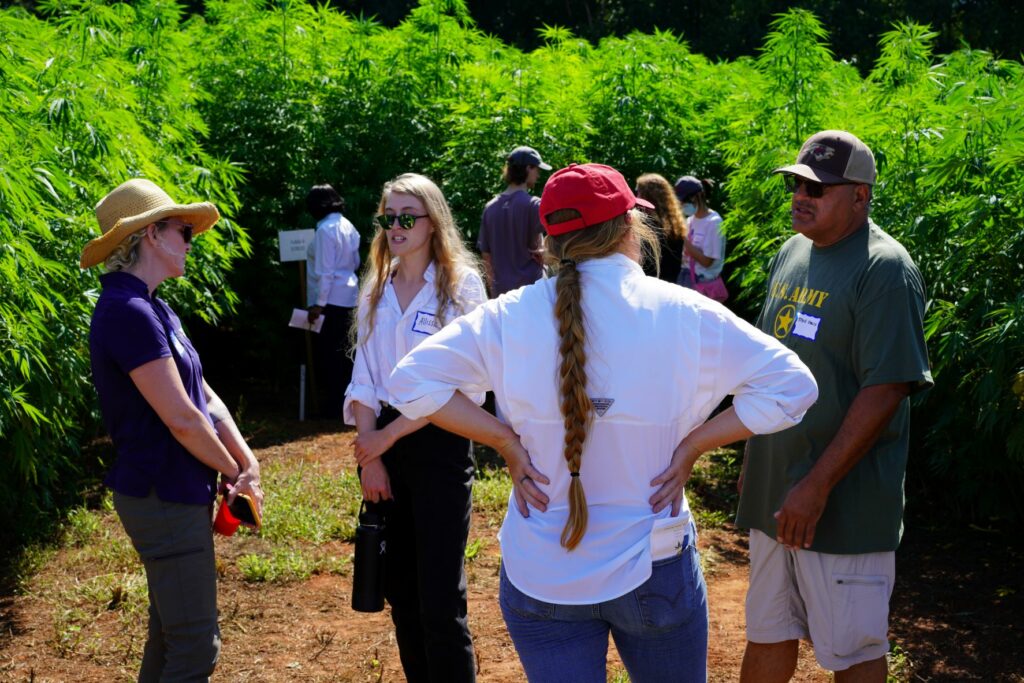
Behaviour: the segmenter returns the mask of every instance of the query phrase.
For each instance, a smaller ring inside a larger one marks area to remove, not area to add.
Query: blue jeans
[[[507,627],[530,683],[605,683],[609,631],[633,683],[706,682],[708,623],[707,594],[696,548],[691,543],[677,556],[654,562],[651,577],[635,590],[609,601],[586,605],[568,605],[548,603],[527,596],[512,585],[502,566],[500,589],[500,604]]]

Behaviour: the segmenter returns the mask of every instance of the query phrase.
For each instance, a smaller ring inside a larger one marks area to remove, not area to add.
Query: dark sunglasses
[[[187,244],[191,242],[193,235],[194,225],[186,223],[174,224],[167,221],[158,221],[154,224],[163,227],[171,227],[178,228],[185,244]]]
[[[403,213],[394,215],[378,215],[374,217],[377,224],[384,230],[389,230],[393,228],[396,218],[399,225],[403,230],[411,230],[418,219],[429,217],[426,215],[419,216],[411,214]]]
[[[839,185],[848,185],[853,183],[822,183],[806,179],[802,177],[794,175],[784,175],[784,181],[787,192],[795,194],[802,185],[803,189],[809,198],[821,198],[825,193],[827,188]]]

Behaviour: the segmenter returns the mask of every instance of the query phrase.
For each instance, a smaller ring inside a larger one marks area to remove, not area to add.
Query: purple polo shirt
[[[168,357],[173,358],[185,389],[193,404],[210,420],[203,385],[202,369],[198,355],[182,330],[180,320],[163,300],[149,296],[147,285],[136,276],[123,272],[111,272],[100,276],[102,292],[93,314],[89,337],[92,372],[104,422],[115,448],[117,458],[103,483],[123,495],[146,497],[153,489],[162,501],[208,505],[213,501],[216,491],[216,471],[199,461],[179,443],[139,391],[130,377],[129,372],[153,360]]]

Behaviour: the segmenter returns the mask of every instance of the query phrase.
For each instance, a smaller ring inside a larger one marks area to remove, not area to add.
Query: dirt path
[[[223,571],[219,588],[223,641],[222,659],[215,680],[237,682],[403,681],[389,613],[361,614],[350,610],[351,576],[330,574],[316,575],[306,582],[254,584],[244,582],[234,560],[246,551],[239,538],[216,540]],[[88,566],[76,566],[68,549],[49,559],[22,596],[0,596],[0,681],[74,682],[131,681],[144,634],[137,627],[127,628],[118,610],[102,609],[70,636],[60,626],[69,609],[54,594],[54,585],[79,585],[92,579]],[[709,645],[709,677],[712,682],[737,680],[745,640],[743,607],[747,583],[746,538],[732,528],[701,530],[700,549],[705,560],[711,618]],[[467,565],[470,593],[470,623],[478,656],[481,681],[523,681],[522,669],[504,627],[497,601],[499,554],[494,530],[475,514],[470,540],[481,539],[481,549]],[[941,658],[920,668],[930,673],[919,680],[993,680],[1024,681],[1002,664],[994,664],[999,675],[985,675],[992,669],[973,659],[964,664],[944,661],[958,655],[931,638],[946,629],[965,647],[978,649],[969,632],[918,603],[900,606],[894,620],[897,641],[914,656],[923,652]],[[298,457],[337,469],[353,469],[349,434],[311,433],[257,450],[262,462]],[[808,648],[802,646],[797,681],[828,681],[831,677],[817,666]],[[122,534],[114,515],[103,518],[104,533]],[[351,544],[335,543],[329,551],[342,556],[351,554]],[[614,674],[622,666],[611,645],[608,670]],[[1019,631],[1002,636],[1010,648],[1020,643]],[[915,595],[912,575],[907,593]],[[998,637],[995,627],[987,635]]]

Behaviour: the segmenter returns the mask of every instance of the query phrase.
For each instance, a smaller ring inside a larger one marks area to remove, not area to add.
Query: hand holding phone
[[[232,515],[246,525],[258,529],[261,527],[261,518],[254,502],[247,494],[239,493],[228,507]]]

